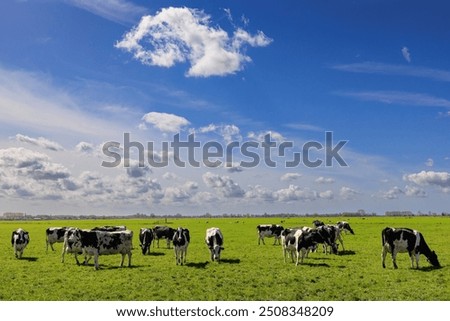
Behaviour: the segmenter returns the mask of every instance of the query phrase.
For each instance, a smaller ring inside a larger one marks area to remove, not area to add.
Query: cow
[[[52,251],[56,251],[55,250],[53,246],[54,243],[60,243],[64,242],[64,236],[69,227],[50,227],[46,229],[46,253],[48,253],[48,248],[50,244],[50,246]]]
[[[11,243],[14,249],[14,253],[16,258],[21,259],[23,254],[24,249],[26,248],[30,241],[29,233],[21,228],[18,228],[12,232],[11,241]]]
[[[159,240],[162,239],[166,239],[167,244],[167,248],[170,248],[170,243],[173,239],[173,236],[175,232],[175,229],[171,228],[172,227],[158,225],[153,228],[154,240],[156,240],[157,241],[153,244],[157,243],[157,247],[159,248]]]
[[[213,228],[208,228],[206,231],[205,242],[210,252],[211,257],[211,261],[216,261],[220,263],[220,259],[221,251],[225,249],[224,248],[223,246],[224,240],[223,235],[220,229],[215,227],[211,227]]]
[[[131,267],[132,246],[133,232],[128,230],[124,231],[119,231],[111,232],[103,231],[83,230],[77,229],[70,235],[69,242],[73,244],[79,244],[86,258],[85,263],[88,261],[89,257],[94,256],[94,269],[99,270],[98,257],[102,255],[122,254],[122,257],[120,266],[123,267],[125,256],[128,256],[128,266]]]
[[[281,242],[283,253],[284,258],[284,262],[286,263],[286,259],[289,255],[290,256],[292,260],[293,263],[294,261],[294,257],[296,257],[295,236],[296,233],[303,233],[302,229],[296,228],[287,228],[282,231],[281,236]]]
[[[345,221],[338,221],[336,225],[339,229],[340,231],[344,231],[345,233],[349,232],[353,235],[355,234],[351,227],[349,223]]]
[[[264,237],[274,237],[274,246],[278,242],[280,245],[281,233],[284,229],[281,225],[269,224],[265,224],[263,225],[258,225],[257,227],[258,239],[258,245],[260,245],[260,241],[262,241],[265,246]]]
[[[330,253],[337,254],[338,252],[338,247],[336,243],[336,240],[339,233],[339,229],[336,226],[332,225],[322,225],[324,226],[319,226],[316,230],[311,232],[315,232],[321,237],[321,241],[319,238],[316,239],[320,241],[316,242],[318,243],[322,243],[324,248],[324,252],[328,255],[328,247],[330,247]]]
[[[150,247],[153,240],[154,239],[153,230],[148,228],[141,228],[139,234],[140,246],[142,250],[142,254],[145,255],[146,255],[147,252],[150,253]]]
[[[382,230],[382,265],[385,269],[385,259],[388,252],[391,253],[393,265],[396,270],[398,267],[396,261],[397,253],[403,253],[408,252],[411,260],[411,267],[414,268],[414,258],[415,260],[417,270],[419,267],[419,260],[420,254],[423,254],[434,267],[441,267],[436,253],[429,248],[421,232],[407,228],[397,228],[387,227]]]
[[[78,259],[78,255],[82,254],[82,248],[80,240],[73,234],[77,234],[80,229],[76,228],[68,228],[65,233],[64,235],[63,246],[61,257],[61,263],[64,263],[64,258],[66,253],[70,253],[74,254],[74,255],[77,265],[81,265]]]
[[[178,264],[182,265],[187,262],[186,261],[187,250],[190,240],[190,234],[188,229],[180,227],[178,227],[173,236],[172,242],[173,242],[176,261],[177,266]]]

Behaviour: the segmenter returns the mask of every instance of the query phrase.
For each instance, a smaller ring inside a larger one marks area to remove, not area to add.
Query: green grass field
[[[281,224],[285,227],[312,226],[313,217],[293,218],[188,218],[172,219],[166,224],[173,227],[183,226],[190,230],[191,236],[186,265],[176,267],[173,249],[166,249],[165,242],[160,242],[160,249],[151,247],[151,255],[143,256],[139,248],[138,235],[139,228],[165,224],[164,220],[151,219],[143,220],[43,221],[0,221],[0,300],[61,301],[191,301],[242,301],[290,301],[294,300],[311,301],[385,300],[420,301],[450,301],[449,245],[450,217],[381,217],[347,218],[356,234],[343,236],[347,252],[342,255],[326,255],[320,252],[311,254],[300,267],[290,263],[284,263],[281,246],[273,245],[273,239],[266,239],[266,245],[257,245],[256,225],[270,223]],[[45,231],[47,227],[68,225],[83,228],[105,225],[125,225],[134,232],[132,268],[119,268],[120,255],[100,256],[100,270],[95,271],[91,261],[88,266],[77,266],[72,255],[67,255],[64,263],[60,262],[62,243],[55,244],[55,252],[45,253]],[[442,268],[434,270],[422,255],[420,260],[421,270],[411,269],[409,255],[400,253],[397,258],[399,269],[394,271],[389,254],[386,269],[381,268],[381,230],[386,226],[414,228],[422,232],[430,248],[438,254]],[[206,227],[220,227],[224,235],[225,243],[221,263],[210,262],[208,250],[204,242]],[[19,227],[29,231],[31,240],[21,260],[15,259],[10,241],[11,232]],[[325,223],[336,223],[340,218],[321,217]]]

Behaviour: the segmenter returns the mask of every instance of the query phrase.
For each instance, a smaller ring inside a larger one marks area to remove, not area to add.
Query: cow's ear
[[[224,247],[220,247],[221,250],[224,250]]]

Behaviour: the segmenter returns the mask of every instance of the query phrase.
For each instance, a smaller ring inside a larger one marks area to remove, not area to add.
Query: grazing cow
[[[339,221],[336,226],[338,227],[340,231],[349,232],[353,235],[355,234],[351,227],[349,223],[345,221]]]
[[[24,249],[25,249],[30,241],[29,233],[26,231],[20,228],[18,228],[12,232],[11,241],[11,243],[14,249],[14,253],[16,258],[21,259],[23,254]]]
[[[71,235],[69,239],[70,243],[75,244],[79,243],[84,254],[87,259],[85,259],[85,264],[91,255],[94,257],[94,267],[97,271],[99,269],[98,258],[101,255],[121,254],[122,256],[120,267],[122,267],[124,262],[125,256],[128,255],[128,266],[131,267],[132,244],[133,232],[128,230],[124,231],[118,231],[112,232],[100,231],[84,230],[76,229]]]
[[[145,255],[146,255],[147,252],[150,253],[150,247],[154,237],[152,229],[145,228],[141,228],[139,234],[140,246],[142,250],[142,254]]]
[[[173,242],[176,260],[176,264],[179,265],[178,264],[182,265],[187,262],[186,261],[187,249],[190,241],[190,237],[189,230],[181,227],[177,227],[179,228],[175,231],[173,238]]]
[[[324,248],[324,252],[328,255],[328,246],[331,248],[330,253],[337,254],[338,252],[338,247],[336,243],[336,240],[339,233],[339,229],[335,226],[331,225],[322,225],[324,226],[319,226],[315,231],[321,238],[322,239],[316,243],[322,243]]]
[[[60,243],[64,242],[64,236],[69,227],[51,227],[46,229],[46,251],[48,254],[48,248],[50,244],[50,246],[52,251],[55,251],[53,245],[55,243]]]
[[[159,240],[162,239],[166,239],[167,244],[167,248],[170,248],[170,243],[173,239],[173,236],[176,230],[170,227],[157,225],[153,228],[154,240],[156,240],[157,246],[159,249]]]
[[[416,268],[419,268],[419,258],[421,253],[426,256],[428,261],[435,267],[440,267],[440,265],[436,253],[429,248],[421,232],[407,228],[395,228],[387,227],[382,230],[382,265],[385,269],[385,259],[388,252],[391,253],[394,268],[397,269],[396,259],[397,253],[403,253],[408,252],[411,260],[411,267],[414,268],[414,257],[416,262]]]
[[[260,241],[262,241],[265,246],[264,237],[273,237],[275,238],[274,242],[274,246],[278,240],[278,244],[280,244],[281,232],[285,229],[280,225],[270,224],[267,224],[263,225],[258,225],[257,227],[258,239],[258,245],[260,245]]]
[[[220,255],[222,250],[224,250],[223,244],[224,240],[222,233],[220,229],[215,227],[214,227],[206,229],[206,233],[205,242],[208,247],[210,251],[211,257],[211,261],[215,261],[220,262]]]

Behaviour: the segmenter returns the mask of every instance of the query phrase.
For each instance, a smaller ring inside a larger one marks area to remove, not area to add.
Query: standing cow
[[[173,239],[173,236],[176,230],[170,227],[157,225],[153,228],[154,240],[155,240],[154,244],[154,246],[156,242],[159,249],[159,240],[162,239],[166,239],[167,244],[167,248],[170,248],[170,244]]]
[[[146,252],[150,253],[150,247],[154,237],[152,229],[146,228],[141,228],[139,234],[140,246],[142,250],[142,254],[145,255],[148,253]]]
[[[382,265],[385,269],[385,259],[388,252],[392,254],[392,260],[394,268],[397,269],[396,259],[397,253],[403,253],[408,252],[411,260],[411,267],[414,268],[414,258],[416,262],[416,268],[419,268],[419,260],[420,254],[425,255],[431,264],[436,267],[440,267],[440,265],[436,253],[430,249],[421,232],[407,228],[395,228],[387,227],[382,230]]]
[[[11,241],[11,243],[14,249],[14,253],[16,258],[21,259],[23,254],[24,249],[26,248],[30,240],[29,233],[21,228],[19,228],[12,232]]]
[[[64,238],[62,251],[61,258],[61,263],[64,263],[65,255],[67,253],[75,254],[74,255],[77,265],[81,265],[78,259],[78,255],[82,254],[82,247],[78,235],[80,229],[78,228],[68,228],[65,233]]]
[[[260,241],[262,241],[265,246],[264,237],[274,237],[274,245],[278,242],[279,245],[280,243],[281,234],[284,229],[281,225],[269,224],[266,224],[262,225],[258,225],[257,227],[258,239],[258,245],[260,245]]]
[[[174,249],[176,261],[177,266],[178,264],[182,265],[187,262],[186,261],[187,250],[190,240],[190,234],[188,229],[180,227],[178,227],[178,228],[175,232],[172,240],[173,240]]]
[[[97,271],[99,269],[98,258],[101,255],[121,254],[122,257],[120,266],[122,267],[126,256],[128,255],[128,266],[131,267],[132,245],[133,232],[128,230],[124,231],[118,231],[112,232],[100,231],[84,230],[76,229],[69,239],[69,243],[75,244],[79,244],[86,258],[85,263],[92,255],[94,258],[94,267]]]
[[[224,240],[222,233],[220,229],[215,227],[213,227],[206,230],[205,244],[206,243],[210,252],[211,256],[211,260],[214,261],[220,262],[220,259],[221,251],[224,250],[223,244]]]
[[[50,244],[50,246],[52,251],[56,251],[55,250],[53,246],[54,243],[63,243],[64,241],[64,236],[67,230],[71,228],[68,227],[50,227],[46,229],[46,253],[48,253],[48,248]]]

